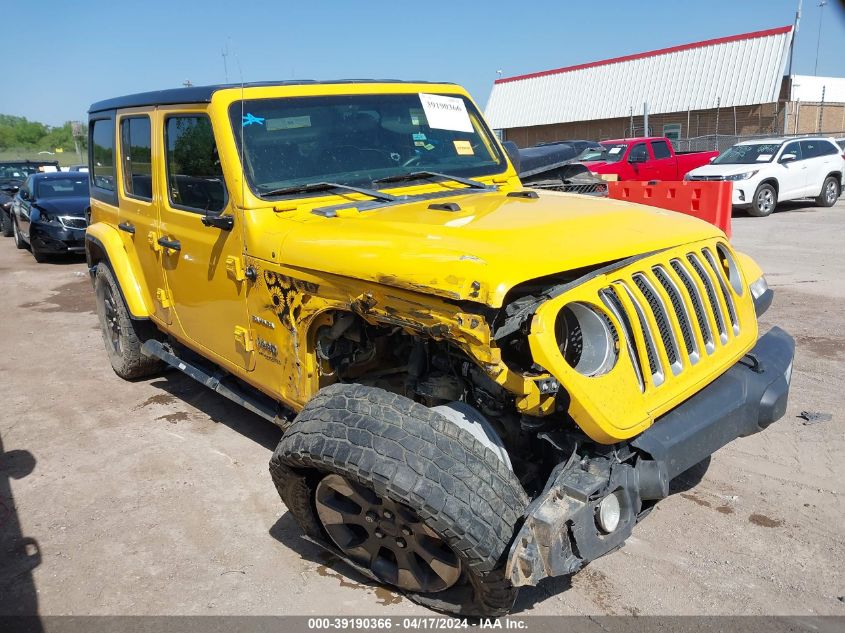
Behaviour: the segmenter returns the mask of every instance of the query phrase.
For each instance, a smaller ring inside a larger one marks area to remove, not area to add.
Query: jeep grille
[[[642,392],[648,387],[646,379],[656,388],[672,377],[680,375],[689,367],[729,346],[740,333],[740,324],[732,290],[725,272],[712,248],[708,246],[631,273],[600,290],[600,298],[622,327],[620,334],[634,364],[633,368]]]

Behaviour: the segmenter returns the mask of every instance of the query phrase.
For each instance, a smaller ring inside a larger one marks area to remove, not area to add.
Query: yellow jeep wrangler
[[[669,482],[733,439],[760,431],[784,414],[791,375],[794,341],[778,327],[758,339],[757,318],[773,297],[757,264],[733,250],[721,231],[697,219],[627,203],[522,187],[511,160],[463,88],[441,83],[294,81],[236,86],[191,87],[129,96],[96,103],[90,109],[91,220],[85,244],[107,353],[118,376],[135,379],[172,366],[284,429],[269,467],[275,487],[308,538],[337,554],[362,573],[436,609],[467,615],[507,613],[520,586],[577,571],[588,562],[621,546],[639,520],[669,491]]]

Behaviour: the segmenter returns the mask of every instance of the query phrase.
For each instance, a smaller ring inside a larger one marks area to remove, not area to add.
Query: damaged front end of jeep
[[[732,440],[762,430],[785,412],[794,348],[793,340],[777,327],[758,340],[756,300],[729,244],[717,238],[528,282],[512,289],[500,310],[446,298],[417,303],[412,294],[382,286],[347,299],[342,310],[325,310],[314,322],[313,343],[318,363],[313,378],[322,387],[337,381],[367,384],[405,395],[448,414],[461,402],[471,406],[532,498],[508,556],[505,574],[515,586],[535,584],[544,577],[573,573],[590,561],[619,547],[655,501],[668,495],[670,481]]]

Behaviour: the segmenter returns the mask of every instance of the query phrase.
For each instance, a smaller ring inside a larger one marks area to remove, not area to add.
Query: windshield
[[[738,145],[732,146],[713,160],[711,164],[749,164],[765,162],[771,162],[781,146],[781,143],[767,143],[765,144],[754,144]]]
[[[67,178],[54,178],[39,180],[36,184],[36,198],[40,199],[47,198],[72,197],[89,197],[88,178],[69,177]]]
[[[6,165],[0,164],[0,179],[10,179],[23,180],[28,176],[39,172],[39,168],[37,166],[27,165]]]
[[[581,160],[603,161],[611,163],[619,162],[623,157],[627,148],[627,144],[604,144],[603,142],[601,151],[591,149],[586,151],[585,154],[587,154],[591,157],[582,157]]]
[[[311,183],[328,182],[372,188],[374,181],[413,172],[430,171],[465,177],[473,177],[502,173],[507,163],[473,105],[464,97],[411,93],[407,94],[379,94],[248,100],[231,105],[230,114],[237,141],[242,133],[245,171],[250,188],[259,196],[271,191]]]

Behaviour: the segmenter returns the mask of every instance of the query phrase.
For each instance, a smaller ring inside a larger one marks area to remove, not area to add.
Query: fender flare
[[[94,223],[87,228],[85,239],[85,247],[87,262],[93,276],[97,265],[104,261],[115,275],[123,299],[132,318],[139,319],[149,319],[152,312],[152,301],[142,276],[138,274],[129,257],[121,238],[116,229],[104,223]]]

